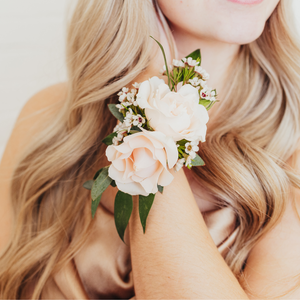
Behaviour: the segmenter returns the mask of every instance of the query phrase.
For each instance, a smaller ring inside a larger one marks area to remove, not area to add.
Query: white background
[[[30,97],[40,90],[55,83],[66,80],[66,72],[64,64],[65,38],[67,14],[70,9],[71,0],[0,0],[0,160],[15,121],[23,106]],[[297,21],[297,28],[300,33],[300,0],[284,0],[287,1],[294,1],[294,5]]]

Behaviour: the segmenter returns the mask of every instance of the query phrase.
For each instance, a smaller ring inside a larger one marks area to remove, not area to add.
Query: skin
[[[158,194],[148,216],[146,234],[143,234],[138,215],[136,199],[132,216],[130,220],[127,232],[130,242],[136,299],[159,298],[175,298],[247,299],[252,297],[240,285],[219,253],[210,236],[199,208],[200,203],[209,203],[200,210],[209,209],[210,195],[192,180],[189,172],[177,172],[171,185],[165,188],[163,195]],[[221,79],[225,77],[227,68],[237,52],[240,44],[251,42],[261,34],[264,23],[279,1],[267,0],[256,6],[235,4],[224,0],[159,0],[159,4],[165,14],[170,20],[179,54],[179,59],[200,46],[203,58],[203,67],[211,74],[210,86],[216,87],[221,98],[225,90]],[[250,254],[245,271],[248,285],[255,292],[260,292],[275,281],[277,286],[271,286],[275,294],[284,292],[288,284],[277,282],[289,275],[300,274],[300,258],[297,252],[300,246],[300,224],[292,207],[289,204],[282,221],[256,245]],[[9,185],[13,168],[24,147],[39,130],[38,125],[43,123],[46,118],[53,119],[61,107],[65,96],[66,84],[60,84],[45,89],[30,99],[22,111],[8,144],[0,166],[0,227],[6,230],[0,230],[0,253],[9,241],[12,225],[12,208],[9,198]],[[103,197],[102,204],[112,207],[116,189],[109,188]],[[140,76],[134,80],[140,82],[158,73],[159,69],[150,69]],[[300,298],[299,288],[290,298]],[[295,190],[296,195],[300,197],[299,192]],[[213,115],[213,109],[208,112]]]

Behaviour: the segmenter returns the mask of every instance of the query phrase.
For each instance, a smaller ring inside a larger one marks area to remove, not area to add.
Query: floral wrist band
[[[209,77],[208,73],[200,66],[201,62],[200,48],[196,50],[186,57],[179,60],[174,59],[172,65],[168,66],[162,45],[154,39],[161,48],[164,58],[165,64],[160,74],[168,76],[168,84],[163,80],[155,76],[141,83],[134,83],[132,90],[124,86],[118,94],[120,104],[109,104],[108,107],[113,116],[120,121],[111,134],[101,141],[107,145],[106,156],[112,164],[97,171],[93,179],[85,182],[83,186],[91,192],[92,203],[91,210],[93,218],[103,193],[110,185],[119,189],[116,196],[114,206],[114,218],[117,231],[123,242],[125,230],[128,224],[133,208],[132,196],[139,196],[139,213],[142,226],[145,234],[147,218],[157,192],[163,193],[163,187],[169,185],[174,177],[172,173],[178,171],[184,166],[188,168],[195,166],[203,166],[204,162],[197,153],[199,149],[198,144],[205,141],[207,127],[206,125],[209,119],[207,112],[217,100],[216,89],[212,90],[206,85],[206,81]]]

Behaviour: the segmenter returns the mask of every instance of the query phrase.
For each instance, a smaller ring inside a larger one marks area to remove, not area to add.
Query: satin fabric
[[[41,297],[43,299],[134,299],[134,286],[131,263],[130,250],[130,244],[126,239],[127,246],[122,242],[115,228],[114,217],[113,213],[100,204],[97,211],[93,226],[93,231],[84,246],[76,256],[62,269],[51,278],[44,287]],[[220,253],[224,257],[230,249],[230,247],[234,242],[239,229],[236,225],[236,216],[232,208],[228,207],[223,207],[202,213],[210,234]]]
[[[130,246],[125,234],[125,240],[128,246],[123,243],[118,235],[115,227],[113,211],[100,203],[96,215],[93,225],[93,231],[90,237],[77,255],[62,269],[47,281],[40,299],[135,299],[134,294],[134,286],[132,272],[130,250]],[[232,208],[228,207],[220,208],[202,212],[198,202],[198,205],[211,236],[221,255],[224,257],[230,249],[236,238],[239,229],[236,225],[236,216]],[[158,18],[158,22],[160,37],[160,42],[164,46],[167,58],[170,63],[170,51],[166,36]],[[178,53],[175,47],[175,56]]]

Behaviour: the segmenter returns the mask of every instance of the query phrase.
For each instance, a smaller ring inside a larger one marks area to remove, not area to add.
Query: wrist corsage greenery
[[[108,107],[113,116],[119,121],[112,133],[102,141],[107,145],[106,155],[111,164],[99,170],[92,180],[85,182],[83,186],[91,191],[92,202],[91,209],[93,218],[101,199],[102,194],[110,185],[118,188],[114,205],[114,216],[116,228],[120,238],[124,241],[124,234],[132,212],[133,206],[132,196],[139,196],[139,214],[144,233],[146,229],[146,220],[157,192],[163,193],[163,188],[171,183],[174,178],[173,174],[184,166],[190,169],[194,166],[203,166],[204,162],[197,153],[199,142],[205,142],[207,124],[209,117],[207,112],[217,100],[216,90],[209,89],[206,82],[209,77],[208,73],[201,67],[201,58],[200,49],[196,50],[186,57],[179,60],[174,59],[172,65],[168,66],[162,45],[155,40],[161,48],[164,58],[165,64],[161,71],[162,75],[166,75],[169,83],[165,84],[164,80],[155,76],[141,83],[134,83],[132,90],[125,86],[118,94],[119,104],[109,104]]]

